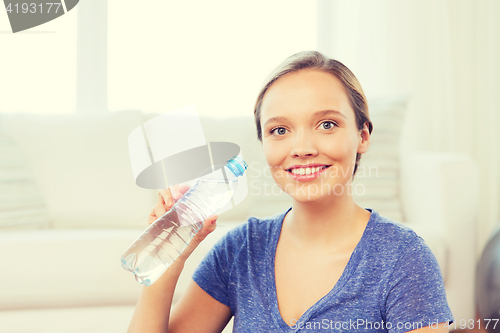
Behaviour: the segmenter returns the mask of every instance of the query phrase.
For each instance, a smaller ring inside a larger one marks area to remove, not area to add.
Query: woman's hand
[[[151,224],[164,214],[171,209],[175,202],[176,202],[189,190],[189,186],[184,184],[172,186],[166,189],[159,190],[158,195],[158,203],[153,208],[148,217],[148,224]],[[176,260],[176,262],[181,261],[183,264],[185,261],[194,250],[206,237],[210,233],[216,228],[216,221],[219,216],[213,215],[207,218],[204,222],[202,229],[199,230],[186,248]]]

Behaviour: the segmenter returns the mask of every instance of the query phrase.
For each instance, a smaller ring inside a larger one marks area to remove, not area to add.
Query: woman
[[[304,330],[322,332],[397,332],[418,331],[448,332],[446,325],[454,319],[447,304],[441,272],[435,258],[423,240],[410,229],[395,221],[379,216],[375,210],[362,208],[353,201],[350,188],[361,155],[368,150],[372,129],[365,97],[358,81],[344,65],[317,52],[301,52],[288,58],[270,75],[257,100],[254,111],[258,136],[276,184],[294,199],[290,209],[275,216],[261,219],[250,218],[248,222],[233,229],[209,252],[194,274],[190,285],[170,314],[171,301],[178,277],[189,254],[215,227],[216,217],[210,217],[185,251],[155,284],[143,289],[128,332],[221,332],[234,314],[234,332],[293,332]],[[174,197],[179,197],[187,188],[175,188],[172,192],[165,190],[159,193],[160,201],[151,212],[150,223],[172,206]]]

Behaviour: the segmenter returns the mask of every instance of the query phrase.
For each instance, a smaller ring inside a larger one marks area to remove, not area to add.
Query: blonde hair
[[[362,130],[365,123],[368,123],[369,134],[371,134],[373,127],[369,117],[368,107],[365,95],[359,82],[352,72],[344,65],[340,62],[336,60],[328,58],[318,51],[302,51],[291,56],[286,59],[268,75],[262,88],[258,96],[254,109],[254,116],[257,129],[258,140],[262,142],[261,114],[261,107],[263,98],[266,92],[273,83],[281,77],[289,73],[305,69],[317,69],[333,75],[339,79],[344,87],[348,96],[351,106],[354,111],[358,130]],[[353,177],[353,179],[357,169],[361,154],[357,153]]]

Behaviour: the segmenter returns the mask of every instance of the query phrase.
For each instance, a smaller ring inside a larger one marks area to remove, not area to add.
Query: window
[[[200,115],[222,116],[251,115],[259,88],[270,71],[287,57],[299,51],[316,49],[316,1],[269,1],[265,0],[249,1],[168,1],[130,2],[129,6],[124,5],[125,1],[109,0],[108,16],[108,105],[110,110],[137,109],[147,112],[165,112],[194,103]]]
[[[0,64],[0,112],[60,113],[74,113],[76,96],[76,30],[78,5],[65,15],[39,26],[13,34],[7,14],[5,10],[0,10],[0,43],[1,47]]]

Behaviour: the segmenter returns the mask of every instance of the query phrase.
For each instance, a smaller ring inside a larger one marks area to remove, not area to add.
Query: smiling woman
[[[373,208],[362,208],[354,202],[350,188],[361,155],[368,150],[372,129],[365,97],[358,81],[346,66],[315,51],[297,53],[288,58],[273,72],[260,92],[254,110],[258,136],[261,141],[266,159],[276,184],[293,199],[292,207],[271,217],[249,218],[248,222],[229,231],[209,252],[193,275],[193,281],[174,308],[171,317],[164,315],[171,309],[164,296],[172,294],[183,261],[166,272],[150,290],[144,291],[131,327],[142,329],[155,320],[161,328],[168,328],[170,332],[220,332],[234,315],[234,332],[290,332],[302,329],[335,332],[402,332],[428,330],[435,332],[448,332],[445,326],[454,320],[446,299],[443,280],[437,260],[424,241],[414,231],[398,222],[382,216]],[[204,227],[196,236],[190,251],[213,230],[213,222],[207,220]],[[161,193],[167,203],[172,194],[167,190]],[[155,313],[156,303],[162,304]]]

